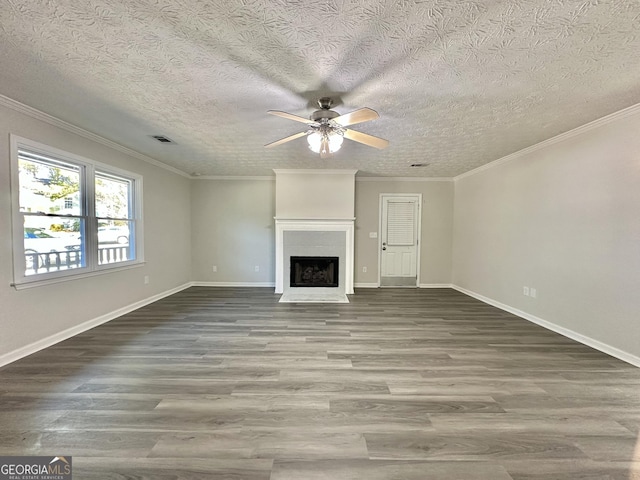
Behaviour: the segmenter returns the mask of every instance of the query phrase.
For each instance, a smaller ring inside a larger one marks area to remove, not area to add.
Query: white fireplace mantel
[[[355,218],[285,218],[275,217],[276,244],[275,261],[275,293],[283,293],[284,289],[284,278],[285,262],[283,257],[284,247],[284,231],[308,231],[325,232],[336,231],[345,232],[345,294],[354,294],[354,228]]]

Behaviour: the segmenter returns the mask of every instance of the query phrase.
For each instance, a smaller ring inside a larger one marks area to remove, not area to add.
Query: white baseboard
[[[65,340],[81,333],[145,306],[168,296],[172,295],[192,286],[190,282],[177,287],[152,296],[82,323],[25,346],[13,351],[0,356],[0,367],[8,364]]]
[[[535,316],[477,293],[455,285],[451,285],[452,288],[462,293],[488,304],[510,313],[578,342],[612,356],[637,367],[640,367],[640,358],[634,355],[574,331]]]
[[[264,287],[275,288],[275,282],[209,282],[195,281],[190,285],[201,287]]]
[[[418,288],[452,288],[452,284],[420,284]],[[356,283],[354,288],[380,288],[380,285],[377,283]],[[416,288],[413,286],[407,286],[405,287],[391,287],[394,288]]]

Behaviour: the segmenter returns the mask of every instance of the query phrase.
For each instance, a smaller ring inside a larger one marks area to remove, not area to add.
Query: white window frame
[[[142,198],[142,176],[34,141],[11,134],[10,142],[11,192],[12,217],[14,287],[18,289],[56,283],[63,281],[103,274],[144,265]],[[81,181],[80,203],[84,205],[84,212],[86,229],[84,241],[85,249],[85,267],[29,275],[25,275],[24,229],[23,216],[20,211],[19,150],[24,150],[72,164],[80,167],[82,180]],[[135,259],[116,263],[98,265],[97,229],[98,225],[95,209],[95,179],[96,171],[126,178],[132,181],[131,199],[132,203],[132,221],[134,225],[134,231],[130,233],[130,244],[135,254]]]

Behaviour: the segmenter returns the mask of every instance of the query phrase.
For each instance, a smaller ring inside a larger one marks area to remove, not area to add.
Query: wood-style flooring
[[[194,287],[138,310],[0,369],[0,455],[72,455],[75,480],[93,479],[428,480],[640,479],[640,369],[449,289],[359,289],[348,304],[281,304],[272,289]]]

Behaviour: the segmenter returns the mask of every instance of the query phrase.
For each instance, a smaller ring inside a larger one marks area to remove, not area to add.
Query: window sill
[[[31,278],[10,284],[13,287],[17,290],[21,290],[31,288],[45,286],[70,281],[91,277],[104,275],[105,274],[137,268],[144,266],[147,262],[141,261],[129,263],[125,265],[104,268],[88,272],[84,272],[70,275],[59,276],[43,279]]]

